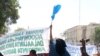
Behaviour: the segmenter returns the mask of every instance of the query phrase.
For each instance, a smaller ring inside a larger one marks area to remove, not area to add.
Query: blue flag
[[[57,14],[61,7],[61,5],[57,4],[59,5],[54,6],[53,11],[52,17],[51,15],[52,20],[54,20],[55,16],[55,14]]]

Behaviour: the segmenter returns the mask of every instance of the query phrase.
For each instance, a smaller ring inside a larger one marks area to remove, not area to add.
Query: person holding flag
[[[67,52],[66,48],[66,44],[64,40],[60,39],[56,39],[56,41],[54,41],[52,34],[52,24],[51,22],[50,29],[50,37],[49,50],[49,56],[69,56],[71,55]],[[51,17],[53,22],[54,19],[56,14],[57,14],[61,7],[61,5],[57,4],[59,5],[54,6],[53,11],[53,13]],[[55,43],[54,44],[54,42],[55,42]]]

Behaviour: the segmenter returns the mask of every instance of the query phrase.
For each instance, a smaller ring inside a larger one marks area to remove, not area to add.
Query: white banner
[[[71,56],[81,56],[81,54],[80,47],[82,46],[78,46],[67,44],[66,50],[67,49]],[[87,45],[86,48],[86,50],[89,55],[90,56],[94,56],[92,55],[97,53],[96,48],[96,46],[92,45]]]
[[[48,29],[40,29],[38,30],[29,30],[25,31],[27,30],[24,31],[16,32],[12,34],[9,34],[1,38],[0,39],[0,52],[4,55],[28,55],[30,50],[33,49],[37,51],[37,53],[48,53],[48,39],[46,38],[49,38],[49,33]]]

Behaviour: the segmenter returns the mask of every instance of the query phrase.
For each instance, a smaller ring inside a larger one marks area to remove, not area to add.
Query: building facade
[[[81,44],[80,41],[82,38],[86,39],[90,39],[89,43],[93,44],[95,42],[93,41],[94,39],[95,28],[100,26],[100,24],[92,23],[88,25],[79,25],[66,30],[64,33],[65,38],[66,42],[68,42],[72,44],[79,44],[80,45]]]

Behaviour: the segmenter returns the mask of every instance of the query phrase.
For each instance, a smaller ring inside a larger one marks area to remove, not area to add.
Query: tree
[[[95,37],[94,41],[96,46],[97,46],[97,51],[100,44],[100,27],[96,27],[95,30]]]
[[[6,31],[7,33],[8,25],[15,23],[17,22],[15,21],[19,18],[18,14],[18,10],[20,7],[18,1],[19,0],[0,0],[0,34],[4,34]]]
[[[100,42],[100,27],[96,27],[95,30],[95,43],[99,44]]]

